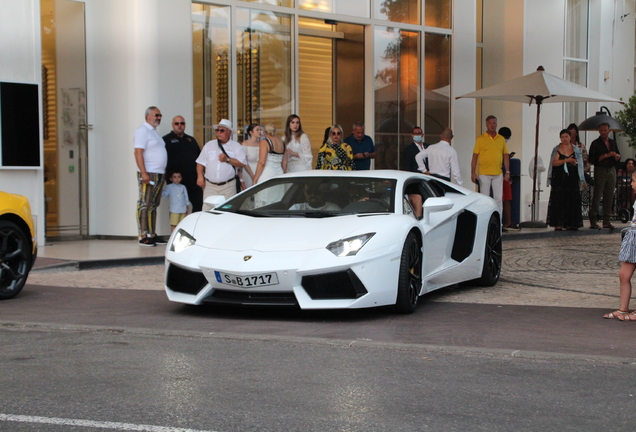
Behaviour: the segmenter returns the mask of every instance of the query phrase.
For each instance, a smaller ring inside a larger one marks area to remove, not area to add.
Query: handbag
[[[239,175],[238,174],[236,167],[233,166],[235,173],[235,178],[234,176],[236,188],[236,193],[240,193],[242,190],[242,188]],[[218,145],[224,154],[230,159],[230,157],[225,150],[222,144],[218,144]]]

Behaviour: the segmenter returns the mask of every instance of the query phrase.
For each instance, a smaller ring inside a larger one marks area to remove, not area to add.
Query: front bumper
[[[396,292],[400,256],[397,248],[368,256],[336,257],[327,250],[313,251],[308,253],[288,252],[251,252],[213,251],[194,246],[178,254],[167,253],[165,280],[166,293],[171,301],[192,304],[207,303],[270,306],[298,306],[303,309],[363,308],[395,304]],[[238,287],[223,283],[216,277],[215,271],[241,276],[247,276],[265,273],[276,273],[279,284],[252,288]]]

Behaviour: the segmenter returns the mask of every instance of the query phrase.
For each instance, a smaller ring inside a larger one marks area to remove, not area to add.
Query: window
[[[273,123],[278,129],[282,129],[286,118],[292,111],[291,16],[268,11],[240,8],[236,8],[235,36],[233,41],[230,32],[230,7],[194,3],[192,7],[194,92],[194,110],[195,138],[202,144],[214,138],[212,126],[224,118],[233,120],[235,127],[239,133],[251,123]],[[236,86],[236,112],[232,106],[232,86]],[[234,51],[237,63],[232,64]],[[284,5],[288,0],[280,1]]]
[[[425,0],[425,26],[444,28],[448,29],[451,28],[451,0]]]
[[[194,135],[198,142],[202,144],[214,138],[212,126],[224,118],[230,118],[231,109],[230,100],[229,58],[230,54],[229,22],[230,8],[226,6],[220,6],[192,4],[193,57],[194,117]]]
[[[369,18],[370,16],[370,0],[299,0],[299,5],[300,9],[331,13]]]
[[[373,0],[374,8],[374,17],[377,19],[410,24],[420,24],[421,6],[420,0]]]
[[[450,126],[450,76],[451,36],[426,33],[425,38],[425,61],[424,68],[425,72],[424,109],[424,123],[425,141],[429,143],[437,142],[443,129]]]
[[[566,5],[566,16],[564,50],[564,79],[583,86],[587,86],[588,52],[588,30],[589,8],[589,0],[567,0]],[[586,102],[563,103],[563,117],[564,125],[572,123],[579,123],[586,118]]]
[[[236,39],[237,48],[236,73],[237,78],[238,114],[237,124],[239,128],[248,126],[252,123],[273,123],[279,131],[284,128],[286,118],[292,113],[293,107],[292,98],[291,19],[288,15],[265,11],[237,8]]]
[[[420,126],[421,113],[420,93],[420,33],[400,30],[395,28],[385,27],[376,27],[375,33],[374,76],[375,106],[375,143],[378,154],[375,167],[379,169],[397,169],[401,166],[400,157],[405,147],[411,144],[411,132],[415,126]]]

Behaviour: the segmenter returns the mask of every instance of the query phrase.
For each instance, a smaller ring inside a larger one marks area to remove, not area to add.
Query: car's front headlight
[[[177,253],[182,251],[196,243],[196,239],[182,229],[178,229],[177,233],[175,234],[170,247],[170,251],[177,252]]]
[[[361,248],[376,234],[374,233],[369,233],[361,235],[336,241],[329,244],[326,248],[335,255],[340,257],[347,256],[351,256],[356,255]]]

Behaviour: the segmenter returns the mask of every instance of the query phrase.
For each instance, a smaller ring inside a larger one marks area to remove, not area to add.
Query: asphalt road
[[[0,303],[0,431],[69,431],[140,430],[155,432],[190,431],[526,431],[630,431],[636,421],[636,349],[633,342],[636,325],[600,318],[616,300],[616,240],[611,235],[585,240],[512,242],[505,245],[506,259],[501,283],[490,289],[454,287],[424,298],[414,315],[395,315],[383,310],[312,312],[283,309],[236,309],[185,306],[168,302],[160,288],[142,289],[144,269],[113,269],[100,273],[102,288],[83,288],[77,282],[97,273],[79,272],[35,276],[16,299]],[[116,279],[135,273],[135,289],[117,289]],[[64,280],[68,286],[43,285],[42,280]],[[157,277],[157,269],[151,269],[149,279]]]
[[[423,346],[429,345],[524,353],[549,356],[567,354],[625,359],[636,358],[636,346],[633,342],[635,326],[616,320],[602,320],[602,309],[455,303],[424,300],[413,315],[396,315],[381,309],[321,312],[280,309],[234,309],[211,307],[196,307],[168,302],[162,291],[94,289],[82,290],[61,287],[33,286],[11,301],[1,303],[2,328],[23,324],[38,324],[35,328],[50,327],[85,326],[112,329],[124,332],[130,329],[140,329],[150,332],[191,332],[217,335],[221,337],[244,337],[284,341],[289,338],[314,339],[352,343],[374,343]]]
[[[2,343],[0,387],[3,401],[0,416],[0,431],[68,431],[131,430],[160,431],[333,431],[600,431],[610,426],[613,431],[634,430],[634,364],[569,357],[536,359],[503,354],[381,344],[377,345],[321,340],[261,340],[257,338],[221,337],[211,334],[120,331],[116,329],[58,328],[49,326],[40,328],[4,328],[0,333]]]

